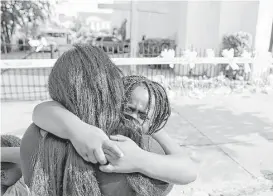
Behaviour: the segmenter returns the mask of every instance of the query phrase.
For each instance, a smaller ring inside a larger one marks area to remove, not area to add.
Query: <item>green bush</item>
[[[234,50],[234,56],[236,57],[241,56],[241,55],[243,52],[245,50],[249,52],[251,50],[252,46],[252,36],[250,33],[244,32],[238,32],[236,33],[232,33],[234,34],[227,35],[223,37],[222,47],[223,51],[225,49],[229,49],[233,48]]]
[[[230,34],[223,37],[222,46],[222,50],[227,49],[234,49],[234,57],[240,57],[242,54],[244,50],[248,52],[250,52],[252,48],[252,36],[250,33],[244,32],[235,32],[237,33]],[[237,80],[242,77],[246,79],[250,77],[249,76],[245,74],[243,67],[244,66],[239,64],[240,69],[238,70],[232,70],[230,67],[228,70],[224,69],[224,73],[228,78]]]

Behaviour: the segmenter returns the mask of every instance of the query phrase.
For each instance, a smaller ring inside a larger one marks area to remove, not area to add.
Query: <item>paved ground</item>
[[[182,147],[187,152],[199,163],[199,172],[198,179],[194,183],[184,186],[175,186],[169,196],[176,196],[185,195],[206,196],[210,195],[235,196],[239,195],[266,196],[273,195],[273,192],[267,191],[272,187],[272,181],[264,179],[266,177],[272,180],[273,162],[273,94],[269,94],[220,95],[208,96],[202,99],[192,99],[185,97],[177,97],[172,99],[172,103],[173,113],[166,127],[167,131]],[[11,133],[20,136],[31,122],[31,115],[33,107],[40,102],[7,102],[2,104],[1,115],[2,124],[1,122],[2,133]]]
[[[206,193],[211,193],[227,195],[273,195],[273,192],[263,192],[271,186],[263,180],[265,175],[270,176],[273,181],[273,95],[259,94],[246,94],[244,95],[234,95],[224,96],[219,95],[206,97],[200,100],[192,99],[184,97],[178,98],[172,102],[173,114],[166,127],[169,133],[192,155],[196,157],[200,160],[198,180],[192,184],[187,186],[176,186],[170,196],[182,195],[183,191],[185,195],[191,195],[191,188],[196,191],[200,189],[199,195],[209,195]]]

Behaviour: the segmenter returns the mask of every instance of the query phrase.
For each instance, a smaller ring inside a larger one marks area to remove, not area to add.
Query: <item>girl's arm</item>
[[[110,150],[116,158],[122,157],[122,152],[118,148],[108,137],[102,130],[94,126],[88,124],[82,121],[75,115],[69,111],[63,106],[59,103],[54,101],[47,101],[49,102],[44,102],[38,105],[34,108],[32,119],[35,124],[42,129],[48,132],[61,138],[70,140],[76,150],[82,158],[93,163],[98,163],[104,164],[107,162],[103,151],[105,148]]]
[[[174,145],[171,139],[166,133],[162,132],[158,135],[154,136],[160,143],[160,144],[166,152],[167,155],[153,153],[158,151],[151,146],[150,152],[144,150],[137,146],[137,144],[129,138],[124,136],[119,135],[115,136],[110,136],[111,139],[115,141],[123,152],[125,156],[122,158],[117,160],[112,158],[106,154],[106,156],[110,163],[107,165],[100,166],[100,169],[105,172],[123,173],[127,173],[138,172],[150,177],[156,179],[167,182],[173,184],[179,184],[183,185],[195,181],[197,172],[194,164],[188,157],[188,156],[181,152],[181,150]]]
[[[1,147],[1,162],[9,162],[13,163],[20,164],[20,147]]]
[[[173,141],[165,131],[162,130],[152,135],[154,136],[152,137],[160,144],[164,151],[165,151],[166,155],[161,155],[145,151],[144,151],[142,156],[144,161],[140,161],[139,167],[139,171],[144,174],[153,178],[175,184],[187,184],[195,181],[197,175],[197,171],[196,166],[192,160],[186,154],[181,151],[181,147]]]

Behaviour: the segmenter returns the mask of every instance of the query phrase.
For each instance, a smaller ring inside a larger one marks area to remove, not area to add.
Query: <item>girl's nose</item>
[[[137,116],[138,118],[137,112],[133,112],[129,115],[132,117],[137,120]]]

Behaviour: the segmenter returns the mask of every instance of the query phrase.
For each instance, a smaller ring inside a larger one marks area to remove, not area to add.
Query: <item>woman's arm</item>
[[[116,160],[112,158],[106,154],[107,159],[109,160],[110,164],[104,166],[100,166],[100,169],[105,172],[126,173],[138,172],[155,179],[161,180],[173,184],[179,184],[184,185],[193,182],[196,178],[196,171],[194,163],[189,159],[187,155],[183,154],[180,149],[175,147],[175,145],[170,144],[170,147],[168,147],[168,142],[171,142],[171,138],[168,138],[163,131],[157,138],[167,155],[163,155],[154,153],[157,149],[150,148],[150,152],[146,151],[138,147],[135,142],[128,138],[124,136],[116,135],[118,136],[110,136],[111,139],[115,141],[124,154],[123,158]],[[163,136],[166,136],[166,138],[162,139]]]
[[[1,161],[4,162],[9,162],[13,163],[20,164],[20,147],[1,147]]]
[[[69,139],[75,135],[77,131],[80,135],[82,130],[87,128],[88,126],[90,130],[90,125],[87,124],[80,120],[77,116],[70,112],[63,106],[59,103],[55,101],[47,101],[49,102],[44,102],[37,105],[34,109],[32,117],[33,122],[38,126],[46,131],[47,131],[61,138],[65,139]],[[93,128],[96,129],[96,127]]]
[[[34,123],[42,129],[46,130],[52,134],[64,139],[69,139],[81,157],[87,161],[94,163],[100,162],[98,163],[104,164],[107,162],[103,151],[105,148],[110,150],[116,158],[122,157],[122,153],[114,143],[110,141],[107,135],[100,129],[94,126],[88,124],[82,121],[75,115],[69,111],[59,103],[54,101],[48,101],[40,104],[35,107],[32,118]]]

